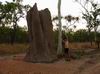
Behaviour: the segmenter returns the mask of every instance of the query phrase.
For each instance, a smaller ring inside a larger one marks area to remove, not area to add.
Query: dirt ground
[[[9,57],[0,57],[0,74],[100,74],[100,53],[99,53],[95,52],[97,53],[92,53],[80,59],[71,59],[71,61],[65,61],[63,58],[58,61],[57,61],[53,63],[32,63],[26,62],[22,60],[24,56],[25,55],[16,55]]]

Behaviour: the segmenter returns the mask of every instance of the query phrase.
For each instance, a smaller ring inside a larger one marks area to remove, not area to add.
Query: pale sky
[[[30,4],[32,7],[36,1],[39,11],[40,10],[45,8],[49,8],[50,11],[52,16],[53,16],[57,15],[57,6],[58,0],[24,0],[24,4]],[[80,10],[81,6],[72,0],[62,0],[61,9],[61,13],[63,16],[66,15],[70,14],[74,16],[80,16],[81,15],[81,11]],[[85,28],[85,25],[81,26],[83,25],[77,24],[77,28]],[[62,23],[64,24],[63,21]]]
[[[73,0],[62,0],[61,8],[61,12],[62,16],[70,14],[73,16],[79,16],[77,17],[81,16],[81,9],[82,9],[80,5]],[[57,14],[57,6],[58,0],[23,0],[23,4],[28,4],[32,6],[35,4],[33,3],[37,3],[37,4],[39,10],[47,8],[49,8],[50,11],[52,16],[58,15]],[[21,19],[21,22],[19,22],[19,25],[24,26],[22,25],[27,25],[27,24],[25,19]],[[86,25],[80,25],[85,23],[84,22],[80,22],[80,24],[77,24],[77,28],[85,28]],[[8,1],[13,1],[11,0],[0,0],[1,2]]]

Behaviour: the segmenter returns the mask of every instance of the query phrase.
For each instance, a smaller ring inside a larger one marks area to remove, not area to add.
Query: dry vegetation
[[[90,48],[94,49],[97,48],[96,44],[94,43],[92,43],[92,45],[88,42],[82,42],[78,43],[80,42],[76,42],[74,43],[70,43],[69,46],[71,49],[92,49]]]
[[[63,59],[60,60],[53,63],[45,64],[47,63],[31,63],[23,61],[24,56],[22,55],[14,56],[12,60],[12,58],[8,59],[9,58],[5,59],[1,59],[0,62],[0,74],[100,74],[100,50],[99,53],[96,49],[95,53],[91,53],[89,56],[89,54],[84,57],[86,58],[76,59],[71,59],[71,61],[67,61],[67,62]],[[0,44],[0,54],[4,55],[6,54],[10,54],[21,53],[26,52],[27,47],[28,49],[28,44],[16,44],[12,45],[8,44]],[[89,50],[91,47],[92,49],[96,47],[94,43],[90,48],[90,44],[88,43],[70,43],[70,48],[76,51],[76,50],[80,51],[81,50]]]
[[[12,44],[14,45],[8,44],[0,44],[0,55],[6,55],[13,54],[22,53],[26,52],[27,47],[28,49],[28,44]]]
[[[0,44],[0,55],[7,55],[11,54],[24,53],[28,50],[26,49],[30,46],[27,44],[13,44],[15,45],[7,44]],[[92,47],[91,44],[87,42],[84,43],[70,43],[69,46],[70,49],[74,49],[76,51],[78,51],[83,50],[81,51],[91,49],[95,49],[96,47],[95,43],[93,43]],[[72,50],[72,51],[73,51],[74,50]]]

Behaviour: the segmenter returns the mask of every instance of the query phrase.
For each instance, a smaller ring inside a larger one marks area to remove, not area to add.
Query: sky
[[[73,0],[62,0],[61,7],[61,14],[62,16],[69,15],[69,14],[73,16],[79,16],[77,17],[81,16],[81,9],[80,11],[81,7],[81,6]],[[24,0],[24,4],[30,4],[32,7],[36,1],[37,5],[37,6],[39,10],[46,8],[49,8],[50,11],[52,16],[58,15],[57,5],[58,1],[59,0]],[[85,28],[86,25],[81,26],[83,25],[79,25],[83,23],[84,22],[80,22],[80,24],[77,23],[77,29],[81,28]],[[65,24],[65,23],[62,22],[62,24],[66,25]]]
[[[46,9],[44,8],[49,8],[50,12],[51,12],[51,16],[55,16],[58,15],[57,12],[57,6],[58,0],[23,0],[23,4],[28,4],[32,6],[36,3],[37,3],[37,6],[39,10]],[[81,9],[82,9],[80,5],[73,0],[62,0],[61,7],[61,14],[62,16],[69,15],[69,14],[73,16],[76,16],[81,17]],[[77,29],[80,29],[85,28],[86,24],[84,24],[84,21],[79,21],[81,22],[77,23],[76,27],[77,25]],[[26,25],[27,25],[26,19],[24,18],[25,19],[21,19],[21,22],[20,20],[19,25],[23,26]],[[5,1],[13,1],[11,0],[0,0],[0,1],[4,2]]]

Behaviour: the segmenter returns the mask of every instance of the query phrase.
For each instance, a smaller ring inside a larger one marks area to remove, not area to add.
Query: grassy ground
[[[93,49],[97,48],[97,45],[94,43],[92,43],[92,45],[88,42],[75,42],[73,43],[69,43],[69,47],[73,49],[91,49],[89,48]]]
[[[29,46],[28,44],[13,44],[15,45],[7,44],[0,44],[0,55],[6,55],[13,54],[22,53],[26,52]],[[95,49],[96,47],[97,46],[93,43],[92,47],[91,44],[87,42],[84,43],[69,43],[69,47],[71,50],[72,51],[84,52],[82,51],[90,49]]]
[[[61,60],[56,61],[53,63],[34,63],[26,62],[23,60],[24,56],[23,55],[21,59],[19,56],[13,57],[13,59],[9,58],[10,59],[6,58],[8,59],[1,59],[0,62],[0,74],[100,74],[100,53],[99,55],[100,51],[99,53],[96,49],[94,54],[94,50],[93,52],[89,52],[89,55],[86,55],[86,57],[79,59],[71,59],[70,61],[66,61],[63,59],[59,59]]]
[[[0,55],[6,55],[15,54],[27,52],[26,51],[28,47],[28,44],[13,44],[15,45],[7,44],[0,44]]]
[[[94,50],[91,51],[92,48],[93,50],[96,46],[95,45],[89,46],[89,43],[70,43],[70,48],[73,50],[77,51],[76,53],[77,55],[75,57],[80,59],[71,59],[70,61],[66,61],[63,59],[58,60],[60,61],[56,61],[53,63],[48,63],[50,64],[44,63],[32,63],[23,61],[24,56],[21,55],[21,56],[18,54],[20,56],[15,56],[12,58],[5,58],[0,60],[0,74],[100,74],[100,50],[96,50],[92,51]],[[2,55],[7,54],[14,54],[21,53],[26,52],[27,47],[28,49],[28,44],[16,44],[12,45],[8,44],[0,44],[0,52]],[[80,56],[84,53],[80,51],[82,51],[85,50],[87,54],[82,58],[80,58]]]

